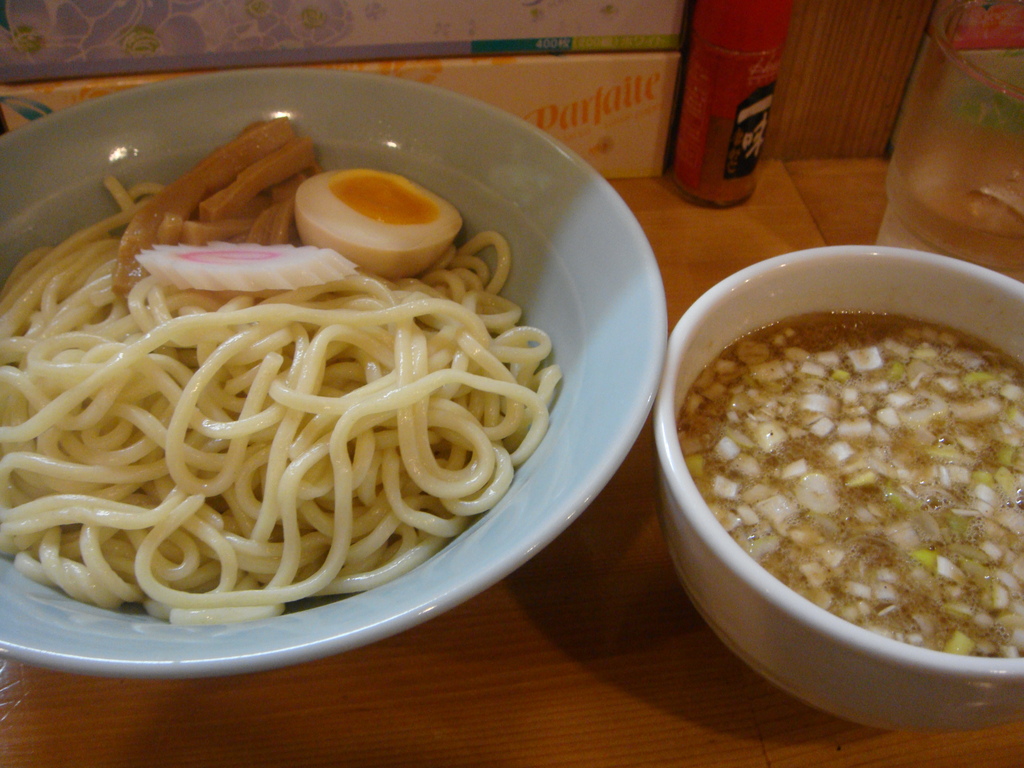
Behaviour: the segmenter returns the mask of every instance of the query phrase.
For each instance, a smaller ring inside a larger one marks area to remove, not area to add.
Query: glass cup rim
[[[979,66],[961,55],[961,50],[953,42],[954,33],[958,28],[965,14],[976,11],[987,13],[998,7],[1008,7],[1020,9],[1021,21],[1024,25],[1024,0],[952,0],[944,4],[940,2],[930,23],[929,34],[942,51],[944,56],[973,79],[1017,101],[1024,102],[1024,88],[1011,83]],[[1024,28],[1022,28],[1022,40],[1024,40]]]

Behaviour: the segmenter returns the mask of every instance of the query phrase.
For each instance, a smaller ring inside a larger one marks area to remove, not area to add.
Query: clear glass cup
[[[906,92],[896,130],[887,179],[887,209],[878,237],[878,244],[907,246],[969,260],[1024,280],[1024,0],[939,0]]]

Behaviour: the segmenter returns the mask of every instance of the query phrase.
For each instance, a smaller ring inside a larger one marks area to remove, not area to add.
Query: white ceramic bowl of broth
[[[841,246],[812,249],[773,258],[740,271],[709,290],[682,317],[670,337],[665,369],[653,416],[662,495],[661,522],[677,572],[693,602],[719,637],[742,659],[771,682],[814,707],[855,722],[890,729],[971,729],[1024,717],[1024,659],[965,656],[920,648],[861,629],[807,600],[768,573],[725,530],[702,497],[688,471],[677,434],[677,411],[698,374],[730,343],[751,331],[812,311],[862,311],[899,314],[961,329],[1024,361],[1024,284],[964,262],[909,250],[871,246]]]
[[[55,114],[0,137],[0,277],[32,246],[51,244],[114,209],[100,182],[109,173],[129,184],[144,179],[168,182],[254,120],[289,114],[299,133],[313,138],[323,167],[368,166],[401,173],[453,202],[465,220],[465,235],[492,228],[509,238],[515,260],[505,295],[524,306],[524,321],[547,330],[564,377],[553,404],[549,431],[537,452],[520,469],[504,499],[436,555],[402,577],[358,595],[303,603],[275,618],[216,626],[176,626],[133,610],[107,610],[79,603],[20,574],[9,556],[0,556],[0,655],[35,664],[98,675],[176,677],[228,674],[278,667],[344,651],[398,633],[467,600],[517,568],[565,529],[609,480],[633,444],[651,408],[661,370],[667,327],[663,288],[653,254],[638,223],[618,195],[589,165],[552,138],[513,116],[453,93],[398,78],[316,70],[249,70],[181,78],[101,98]]]

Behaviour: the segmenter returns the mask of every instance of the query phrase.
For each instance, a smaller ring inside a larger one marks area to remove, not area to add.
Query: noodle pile
[[[127,191],[109,182],[124,211],[75,235],[56,248],[34,252],[21,262],[0,296],[0,550],[13,555],[16,569],[79,600],[110,608],[133,602],[174,623],[221,623],[275,615],[302,597],[360,592],[391,580],[421,563],[498,502],[545,433],[559,369],[544,363],[552,348],[544,332],[518,324],[521,309],[499,295],[512,259],[505,241],[494,232],[477,235],[422,278],[390,282],[361,273],[333,283],[269,295],[226,295],[173,288],[144,276],[121,298],[114,287],[119,230],[157,186],[144,184]],[[479,255],[484,250],[496,252],[493,268]]]

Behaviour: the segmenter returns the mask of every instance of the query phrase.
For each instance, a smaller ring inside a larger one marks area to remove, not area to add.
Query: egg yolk
[[[302,244],[333,250],[373,274],[390,279],[397,279],[421,273],[451,247],[462,226],[461,214],[447,200],[399,174],[364,168],[351,168],[321,172],[303,181],[295,192],[295,223]]]
[[[399,225],[426,224],[435,220],[439,214],[437,204],[420,194],[403,176],[371,170],[356,169],[339,172],[332,177],[328,185],[330,192],[343,203],[364,216],[383,223]]]

